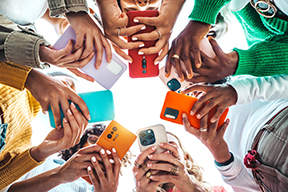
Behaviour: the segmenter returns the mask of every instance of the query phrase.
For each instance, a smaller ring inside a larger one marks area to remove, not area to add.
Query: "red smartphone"
[[[154,66],[154,61],[158,55],[158,53],[150,55],[139,55],[138,53],[139,49],[144,48],[148,48],[154,46],[155,46],[156,40],[154,41],[143,41],[144,45],[144,47],[139,48],[131,50],[128,50],[128,54],[132,57],[133,61],[132,63],[129,63],[129,76],[132,78],[154,77],[158,76],[159,72],[159,68],[158,64]],[[127,14],[129,18],[128,27],[137,25],[140,23],[136,23],[133,21],[135,17],[139,16],[140,17],[157,17],[160,13],[156,10],[147,10],[145,11],[128,11]],[[157,28],[154,26],[150,26],[146,25],[146,29],[140,31],[134,34],[150,33]],[[128,42],[134,42],[136,41],[132,41],[132,36],[128,36]]]
[[[161,119],[175,123],[183,125],[182,118],[182,114],[184,111],[187,115],[190,123],[194,128],[200,129],[200,119],[196,118],[197,113],[192,116],[190,114],[191,109],[194,104],[198,99],[198,98],[193,97],[171,91],[167,92],[166,96],[160,116]],[[219,122],[217,128],[219,129],[222,125],[224,122],[227,115],[229,109],[227,107],[220,117]],[[208,117],[208,125],[212,124],[211,123],[210,121],[214,114],[215,114],[217,106],[216,106],[211,110],[210,111]],[[203,106],[197,111],[198,113],[203,107]]]

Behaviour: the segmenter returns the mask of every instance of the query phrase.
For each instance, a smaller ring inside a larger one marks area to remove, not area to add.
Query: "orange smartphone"
[[[131,132],[115,121],[113,120],[104,131],[101,135],[96,143],[97,144],[102,147],[106,149],[111,151],[113,147],[115,148],[120,159],[123,159],[124,156],[136,139],[136,135]]]
[[[188,115],[188,119],[191,125],[195,128],[201,129],[200,128],[200,119],[196,118],[197,113],[192,116],[190,114],[191,109],[194,104],[198,99],[194,97],[189,96],[171,91],[170,91],[168,92],[167,92],[160,116],[161,119],[169,121],[175,123],[183,125],[182,118],[182,113],[184,112]],[[221,127],[224,122],[227,115],[229,109],[227,107],[220,117],[219,121],[218,126],[217,128]],[[211,125],[210,121],[214,114],[215,114],[217,106],[216,106],[211,110],[210,111],[208,117],[208,125]],[[198,109],[201,110],[202,108]]]

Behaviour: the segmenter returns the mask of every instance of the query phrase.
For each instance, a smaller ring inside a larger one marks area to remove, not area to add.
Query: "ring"
[[[135,167],[140,168],[142,166],[135,161],[134,163]]]
[[[151,174],[152,175],[151,171],[148,171],[145,176],[146,176],[147,179],[150,179]]]
[[[162,37],[162,34],[161,33],[157,28],[156,31],[159,35],[159,39],[163,38]]]
[[[180,56],[176,54],[175,54],[171,56],[173,57],[171,58],[175,58],[180,60]]]
[[[121,28],[120,26],[118,29],[118,38],[120,36],[120,32]]]
[[[208,130],[203,128],[202,128],[198,129],[202,132],[204,132]]]
[[[172,167],[170,171],[170,173],[174,175],[175,174],[178,172],[179,168],[177,166],[173,165],[172,166]]]
[[[147,167],[147,164],[145,163],[144,165],[143,163],[141,167],[144,171]]]

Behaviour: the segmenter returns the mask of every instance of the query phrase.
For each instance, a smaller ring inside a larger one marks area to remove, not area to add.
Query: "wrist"
[[[37,146],[30,149],[30,154],[33,159],[38,162],[44,161],[48,156],[44,154],[42,150],[41,150],[39,146]]]
[[[230,73],[229,75],[233,75],[235,74],[238,67],[239,56],[237,52],[235,51],[233,51],[228,54],[230,57],[230,62],[229,60],[230,70],[231,68]]]
[[[26,81],[24,85],[24,87],[28,89],[29,91],[31,89],[31,85],[33,85],[33,80],[37,72],[36,70],[32,69],[31,70],[28,75],[26,79]]]
[[[234,161],[234,157],[232,153],[230,152],[229,151],[230,155],[230,158],[228,160],[221,162],[215,160],[215,164],[218,166],[224,166],[228,165]]]
[[[227,164],[227,162],[230,162],[232,157],[234,161],[234,158],[232,154],[231,152],[230,154],[229,150],[227,153],[224,153],[220,155],[216,155],[214,156],[215,162],[217,165],[220,164]]]

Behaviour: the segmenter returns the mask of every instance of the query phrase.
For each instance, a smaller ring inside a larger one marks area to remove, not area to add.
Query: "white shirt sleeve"
[[[244,161],[239,157],[234,154],[234,161],[229,164],[230,165],[222,166],[217,166],[215,163],[216,168],[218,169],[221,174],[223,179],[226,183],[232,187],[235,192],[244,192],[242,191],[249,192],[258,192],[262,191],[260,189],[252,177],[248,172],[246,168],[242,162]]]
[[[243,79],[236,80],[229,84],[236,90],[238,97],[236,105],[237,104],[248,104],[257,99],[265,101],[271,100],[286,99],[287,99],[288,91],[288,76],[286,75],[277,75],[277,76],[255,77],[251,77]]]

